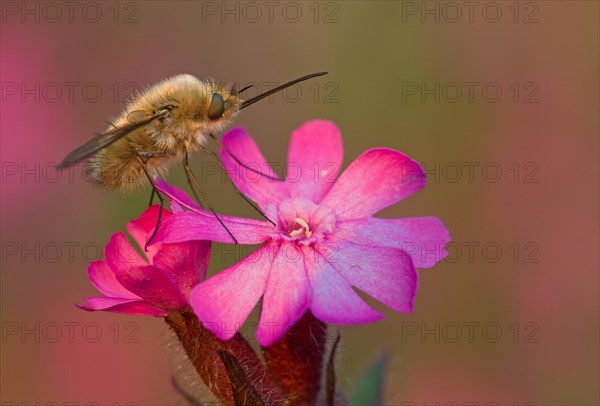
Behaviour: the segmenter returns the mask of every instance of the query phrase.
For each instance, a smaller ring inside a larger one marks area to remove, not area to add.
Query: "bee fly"
[[[197,200],[199,199],[194,186],[199,190],[211,211],[237,244],[236,239],[219,218],[190,169],[188,162],[188,155],[199,150],[205,151],[217,159],[221,165],[218,155],[204,146],[209,138],[224,148],[214,134],[222,131],[230,124],[240,111],[256,102],[295,84],[328,73],[320,72],[304,76],[274,88],[247,100],[242,100],[239,94],[251,86],[238,91],[232,87],[209,80],[204,82],[189,74],[180,74],[157,83],[135,97],[106,132],[100,134],[67,155],[59,165],[59,169],[66,168],[90,157],[86,172],[87,178],[105,188],[126,191],[132,190],[148,181],[152,187],[151,200],[156,193],[160,201],[160,209],[156,227],[146,245],[150,243],[158,231],[165,200],[158,191],[153,181],[155,177],[164,175],[172,164],[183,162],[187,180]],[[230,153],[233,159],[244,168],[256,172],[238,159]],[[256,206],[240,193],[259,213],[272,223]]]

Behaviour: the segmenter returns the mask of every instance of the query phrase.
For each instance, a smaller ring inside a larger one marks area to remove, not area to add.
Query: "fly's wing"
[[[168,112],[164,110],[150,115],[144,114],[144,118],[114,128],[104,133],[98,135],[83,145],[68,154],[64,159],[57,167],[59,170],[75,164],[89,157],[135,130],[146,125],[154,120],[167,114]],[[128,118],[140,116],[142,111],[137,111],[129,114]]]

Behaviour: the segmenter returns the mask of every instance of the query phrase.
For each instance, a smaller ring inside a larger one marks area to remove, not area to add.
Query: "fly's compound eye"
[[[223,97],[218,93],[213,93],[211,102],[208,113],[208,118],[211,120],[215,120],[219,119],[223,115],[225,107]]]

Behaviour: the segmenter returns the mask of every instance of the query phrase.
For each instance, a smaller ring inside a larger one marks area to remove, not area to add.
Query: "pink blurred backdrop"
[[[402,150],[424,164],[429,173],[427,189],[380,214],[387,217],[435,215],[444,221],[453,235],[452,258],[422,272],[415,314],[395,314],[372,302],[389,317],[375,325],[344,327],[339,376],[343,387],[352,390],[362,370],[386,348],[393,356],[384,396],[386,404],[454,403],[564,405],[599,405],[598,151],[599,111],[598,3],[585,1],[479,2],[471,15],[460,2],[276,2],[272,17],[262,2],[77,2],[72,15],[62,2],[2,2],[1,63],[2,98],[0,124],[2,173],[1,216],[1,399],[7,404],[51,403],[168,405],[181,401],[168,382],[173,374],[185,382],[190,373],[163,320],[81,312],[73,304],[94,293],[85,273],[87,261],[99,257],[98,248],[147,205],[147,191],[127,196],[100,190],[82,180],[81,168],[58,175],[51,166],[102,127],[102,121],[117,113],[133,87],[143,87],[171,74],[183,73],[263,86],[315,71],[329,70],[329,76],[303,86],[297,101],[292,92],[258,104],[243,113],[237,124],[247,127],[269,159],[284,163],[289,133],[306,119],[323,118],[335,121],[344,134],[346,165],[368,147],[385,146]],[[253,217],[253,213],[218,175],[207,177],[207,191],[222,212]],[[220,251],[213,256],[213,272],[234,260]],[[481,89],[502,90],[497,102]],[[178,168],[169,179],[182,185],[182,173]],[[200,171],[209,160],[199,155],[194,164]],[[478,83],[470,101],[465,82]],[[458,87],[464,92],[459,100],[450,92]]]

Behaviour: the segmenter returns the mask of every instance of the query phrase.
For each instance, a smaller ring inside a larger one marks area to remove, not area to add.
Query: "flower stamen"
[[[289,233],[291,237],[295,237],[299,236],[303,233],[304,233],[306,238],[310,238],[312,234],[312,232],[307,222],[304,220],[300,218],[295,218],[295,222],[301,226],[300,228],[293,230]]]

